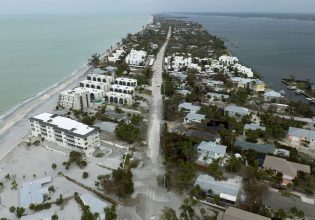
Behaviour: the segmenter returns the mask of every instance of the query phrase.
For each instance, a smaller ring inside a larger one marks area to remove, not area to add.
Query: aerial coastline
[[[149,22],[138,31],[128,34],[103,54],[95,53],[88,58],[88,63],[59,82],[28,100],[0,119],[0,192],[1,198],[0,217],[26,220],[38,218],[59,219],[115,220],[122,219],[163,219],[236,219],[240,220],[255,219],[267,220],[290,217],[298,219],[311,219],[315,217],[314,204],[315,180],[314,167],[315,127],[314,113],[308,105],[287,99],[282,92],[272,89],[250,66],[244,65],[239,57],[233,55],[226,46],[224,40],[215,35],[200,23],[158,14],[151,17]],[[307,89],[292,77],[286,81],[291,86]],[[273,197],[279,199],[282,203],[274,203]]]

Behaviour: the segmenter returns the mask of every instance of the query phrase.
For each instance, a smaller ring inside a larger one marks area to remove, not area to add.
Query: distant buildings
[[[254,74],[251,68],[246,67],[240,64],[235,64],[234,67],[238,72],[244,75],[249,78],[253,78],[254,76]]]
[[[238,61],[239,61],[237,57],[227,56],[228,55],[224,55],[219,57],[219,62],[224,65],[227,66],[232,66],[238,63]]]
[[[229,95],[217,93],[210,92],[206,94],[206,97],[210,99],[210,101],[224,101],[228,99],[229,97]]]
[[[238,176],[223,181],[219,181],[215,180],[212,176],[206,175],[199,175],[196,181],[195,182],[194,186],[199,185],[202,190],[208,194],[210,189],[213,195],[219,195],[221,199],[229,202],[234,203],[237,201],[238,195],[242,187],[242,177]]]
[[[125,60],[128,65],[133,66],[144,66],[145,64],[146,59],[147,55],[147,52],[141,50],[139,51],[132,49],[130,53],[127,56]]]
[[[114,53],[110,54],[112,55],[108,57],[108,61],[110,62],[114,62],[114,63],[118,61],[125,52],[123,49],[117,49]]]
[[[224,108],[224,111],[228,116],[233,117],[242,117],[250,114],[249,109],[242,107],[241,107],[234,105],[229,105]]]
[[[282,185],[287,185],[288,183],[292,183],[292,179],[293,181],[297,176],[298,172],[303,172],[309,174],[310,174],[310,166],[292,162],[286,160],[282,158],[275,157],[267,155],[265,159],[263,164],[263,168],[266,170],[271,170],[276,172],[277,173],[281,173],[283,181],[282,180]]]
[[[58,105],[64,108],[68,109],[81,110],[85,110],[90,107],[90,95],[89,91],[88,91],[83,88],[79,87],[77,88],[76,88],[68,90],[61,92],[59,96]]]
[[[289,127],[288,135],[288,139],[294,144],[308,143],[312,145],[314,145],[315,143],[315,131],[311,130],[304,129],[292,127]]]
[[[32,135],[42,137],[49,141],[56,143],[57,145],[75,150],[85,151],[94,150],[95,148],[100,146],[99,132],[99,128],[94,127],[86,125],[68,118],[63,117],[49,113],[43,113],[36,116],[30,118],[31,130]]]

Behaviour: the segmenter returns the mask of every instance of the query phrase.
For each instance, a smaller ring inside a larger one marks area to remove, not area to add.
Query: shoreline
[[[0,160],[4,159],[28,134],[29,136],[30,131],[28,118],[36,114],[44,112],[49,112],[53,111],[56,105],[59,94],[61,91],[75,87],[78,87],[80,81],[84,79],[84,78],[93,67],[89,67],[87,63],[77,69],[58,82],[44,90],[39,92],[34,96],[19,103],[15,106],[0,116]],[[99,56],[103,58],[108,55],[119,47],[117,44],[121,44],[122,40],[118,40],[115,44],[108,48],[109,50],[108,52],[104,52]],[[145,28],[141,27],[138,29],[130,34],[135,34],[142,31]],[[148,22],[147,23],[142,26],[146,26]],[[126,37],[122,36],[121,38]]]

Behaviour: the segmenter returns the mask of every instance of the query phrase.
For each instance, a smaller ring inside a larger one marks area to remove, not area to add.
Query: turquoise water
[[[76,15],[0,15],[0,116],[21,102],[34,96],[38,93],[55,84],[85,64],[90,55],[96,52],[103,53],[128,33],[136,32],[149,21],[149,15],[139,14],[82,15],[74,14]]]

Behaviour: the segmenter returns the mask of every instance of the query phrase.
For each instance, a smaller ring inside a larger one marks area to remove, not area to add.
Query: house
[[[97,82],[110,83],[114,82],[114,77],[112,76],[107,75],[93,74],[88,74],[87,76],[87,80],[93,81]]]
[[[194,186],[199,185],[202,191],[206,192],[208,194],[210,189],[212,193],[212,195],[219,195],[221,199],[230,202],[235,203],[237,199],[240,189],[241,191],[242,185],[242,177],[238,176],[226,180],[220,181],[215,180],[212,176],[206,175],[199,175],[194,184]]]
[[[217,93],[210,92],[206,94],[206,97],[210,99],[210,101],[223,101],[228,99],[229,97],[229,95]]]
[[[248,88],[256,92],[264,92],[265,90],[265,86],[266,86],[264,82],[260,80],[256,79],[245,78],[241,77],[232,77],[231,80],[234,84],[236,84],[238,88]]]
[[[253,150],[259,153],[268,154],[274,154],[275,150],[275,147],[273,145],[269,144],[260,144],[248,142],[240,140],[236,140],[234,143],[234,146],[239,147],[243,150],[249,151],[247,150]]]
[[[101,131],[105,131],[110,133],[114,133],[115,130],[118,125],[119,124],[115,123],[109,121],[106,121],[102,122],[95,124],[95,126],[100,128]]]
[[[97,213],[99,214],[99,220],[105,220],[106,215],[105,212],[105,207],[106,209],[109,205],[105,202],[95,197],[88,193],[86,193],[80,196],[80,197],[84,205],[89,207],[90,210],[92,214]]]
[[[300,144],[304,142],[305,144],[305,142],[310,144],[313,145],[315,144],[315,131],[306,129],[297,128],[293,127],[289,127],[288,136],[288,138],[292,144]]]
[[[265,131],[266,129],[266,127],[262,126],[258,125],[260,124],[250,123],[252,124],[245,124],[244,129],[245,130],[249,130],[254,131],[258,130]]]
[[[179,103],[178,109],[179,111],[183,111],[193,113],[195,113],[199,111],[201,107],[199,106],[194,105],[191,103],[184,102],[180,104]]]
[[[223,220],[271,220],[270,218],[245,211],[231,206],[229,206],[225,211],[223,215]]]
[[[42,113],[30,118],[31,132],[33,136],[38,136],[44,138],[49,141],[53,142],[62,147],[69,148],[73,150],[88,151],[92,151],[96,148],[100,146],[99,128],[93,126],[89,126],[66,117],[59,116],[55,114],[47,113]]]
[[[264,96],[264,100],[266,101],[270,101],[276,99],[274,100],[278,100],[282,98],[283,98],[282,94],[273,90],[268,90],[270,91],[265,92],[263,96]]]
[[[229,105],[224,108],[224,111],[228,116],[233,117],[242,117],[250,114],[249,109],[242,107],[241,107],[234,105]]]
[[[115,84],[120,85],[127,86],[136,87],[137,85],[137,81],[136,79],[121,77],[117,78],[116,77]]]
[[[239,61],[237,57],[230,56],[224,55],[223,55],[219,57],[219,62],[224,65],[227,66],[231,66],[235,65]]]
[[[117,49],[116,51],[111,54],[112,55],[108,57],[108,61],[111,62],[117,62],[125,52],[123,49]]]
[[[252,70],[250,69],[252,68],[249,68],[237,63],[237,64],[234,65],[234,68],[240,73],[244,75],[249,78],[253,78],[254,76],[254,74]]]
[[[267,208],[275,210],[281,209],[285,211],[286,212],[290,212],[291,207],[296,207],[298,210],[303,211],[304,215],[310,219],[314,219],[315,217],[314,201],[310,203],[309,199],[308,199],[301,197],[301,198],[294,196],[295,197],[289,196],[285,196],[280,193],[271,191],[268,191],[263,193],[262,198],[262,207]]]
[[[30,204],[36,204],[43,203],[44,199],[44,195],[45,195],[49,194],[48,187],[42,187],[45,185],[51,182],[52,180],[51,175],[47,177],[43,178],[35,180],[35,181],[24,183],[19,193],[20,197],[20,206],[25,208],[29,207]]]
[[[310,166],[292,162],[288,161],[285,159],[271,156],[267,155],[265,159],[263,164],[263,168],[266,170],[272,170],[276,172],[277,173],[281,173],[283,181],[282,180],[282,185],[286,185],[296,178],[298,174],[298,172],[303,172],[309,174],[310,174]]]
[[[222,145],[215,142],[210,142],[202,141],[197,147],[197,148],[199,155],[198,162],[203,162],[207,164],[213,163],[212,162],[212,160],[225,157],[226,151],[227,146]]]
[[[173,71],[172,73],[171,71],[170,75],[173,76],[171,77],[177,79],[181,82],[184,82],[188,76],[189,75],[185,74],[182,72]]]
[[[204,119],[205,121],[206,116],[201,114],[192,113],[188,113],[184,119],[184,123],[201,123]]]

